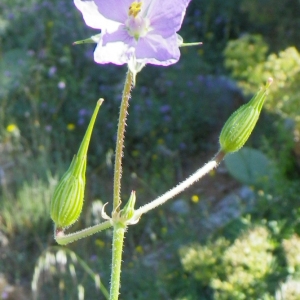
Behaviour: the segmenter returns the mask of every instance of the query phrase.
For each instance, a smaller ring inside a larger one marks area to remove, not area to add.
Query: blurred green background
[[[223,124],[233,111],[248,100],[271,75],[274,79],[262,116],[246,148],[226,159],[216,171],[166,205],[142,217],[139,224],[128,229],[125,245],[122,278],[121,299],[174,299],[178,300],[209,299],[289,299],[300,299],[300,95],[300,0],[192,0],[180,33],[185,42],[203,41],[203,47],[183,48],[180,61],[169,68],[146,66],[137,78],[137,85],[132,93],[126,137],[122,198],[126,202],[132,189],[137,191],[138,206],[148,202],[180,181],[207,161],[218,149],[218,136]],[[0,299],[105,299],[105,288],[109,287],[111,234],[110,230],[79,241],[65,248],[57,247],[53,237],[53,225],[49,215],[49,204],[54,187],[76,153],[97,100],[102,96],[105,100],[98,116],[89,150],[86,193],[83,214],[71,230],[77,230],[101,221],[100,211],[103,203],[111,202],[114,152],[118,113],[126,68],[109,65],[98,65],[93,62],[94,45],[71,46],[73,42],[99,33],[86,26],[72,1],[52,0],[1,0],[0,7]]]

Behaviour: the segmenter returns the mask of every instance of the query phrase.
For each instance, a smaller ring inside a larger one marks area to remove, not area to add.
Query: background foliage
[[[139,224],[127,232],[121,296],[126,299],[299,299],[299,236],[300,112],[298,83],[300,79],[299,29],[300,4],[298,0],[227,0],[194,0],[190,3],[181,33],[185,41],[203,41],[203,47],[183,49],[180,62],[168,68],[146,67],[137,79],[137,86],[133,91],[126,135],[125,165],[122,198],[127,199],[132,188],[137,191],[139,205],[146,202],[182,179],[217,151],[218,133],[229,114],[243,103],[272,75],[274,82],[261,119],[248,145],[259,151],[272,170],[264,180],[257,183],[244,181],[247,165],[255,168],[255,160],[248,159],[243,163],[244,169],[231,173],[230,165],[238,158],[232,158],[216,172],[168,205],[143,217]],[[103,66],[93,63],[93,45],[72,46],[73,42],[95,34],[94,30],[88,29],[71,1],[22,0],[1,0],[0,7],[0,272],[0,292],[14,299],[30,298],[65,299],[80,298],[84,290],[86,299],[105,298],[105,287],[109,285],[110,231],[89,238],[71,245],[69,251],[54,248],[52,225],[48,212],[49,202],[55,185],[76,152],[96,102],[102,96],[105,100],[94,130],[88,161],[88,182],[84,211],[73,230],[99,222],[102,203],[111,201],[113,152],[122,84],[126,68],[107,65]],[[32,280],[38,292],[33,295],[30,290]],[[249,199],[244,197],[242,191],[248,191]],[[103,286],[98,281],[99,275]]]

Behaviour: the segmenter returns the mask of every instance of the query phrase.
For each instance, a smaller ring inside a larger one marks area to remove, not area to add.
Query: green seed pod
[[[267,83],[265,87],[260,90],[248,103],[242,106],[236,111],[232,114],[223,127],[219,139],[221,150],[226,153],[234,152],[239,150],[245,144],[253,130],[257,122],[262,108],[265,100],[267,91],[273,80],[270,78]]]
[[[67,227],[76,222],[81,212],[83,204],[85,185],[85,177],[87,156],[87,152],[93,128],[97,114],[104,99],[100,99],[97,104],[86,132],[77,154],[73,159],[69,168],[60,181],[54,192],[52,199],[51,198],[50,211],[51,217],[58,229]]]

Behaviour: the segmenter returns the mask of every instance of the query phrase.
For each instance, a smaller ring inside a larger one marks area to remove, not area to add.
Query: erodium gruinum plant
[[[111,284],[110,289],[110,300],[117,300],[119,297],[121,266],[124,236],[128,225],[136,224],[144,214],[169,200],[186,189],[212,170],[217,167],[227,153],[236,151],[244,145],[253,129],[263,105],[266,93],[271,81],[244,107],[234,113],[225,125],[220,136],[220,148],[215,157],[185,180],[167,192],[136,210],[136,194],[133,190],[127,203],[123,207],[121,199],[121,188],[122,162],[126,121],[131,89],[135,86],[137,74],[148,64],[167,66],[177,63],[180,57],[180,47],[200,45],[202,43],[184,43],[182,39],[177,33],[181,27],[185,12],[190,0],[145,0],[141,1],[123,0],[74,0],[74,4],[81,13],[86,24],[90,27],[101,30],[101,32],[89,38],[75,42],[74,44],[89,43],[96,43],[94,54],[95,63],[104,64],[110,63],[118,65],[127,64],[128,68],[124,86],[120,110],[115,153],[113,203],[113,210],[109,216],[103,209],[102,215],[107,221],[75,233],[66,234],[65,229],[72,225],[79,217],[83,203],[88,146],[96,116],[102,101],[98,102],[91,121],[77,155],[73,159],[70,167],[59,183],[51,201],[51,217],[55,224],[55,238],[58,244],[64,245],[108,228],[113,227]]]

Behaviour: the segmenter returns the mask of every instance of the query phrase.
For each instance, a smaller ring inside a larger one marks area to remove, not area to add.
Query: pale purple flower
[[[167,105],[162,105],[160,108],[160,112],[163,113],[167,113],[171,111],[171,106],[166,104]]]
[[[150,64],[167,66],[176,63],[179,59],[180,55],[179,46],[182,40],[177,33],[181,26],[185,12],[190,0],[141,0],[136,1],[132,0],[74,0],[76,7],[80,10],[87,25],[96,29],[101,29],[101,34],[93,37],[97,42],[97,46],[94,53],[94,60],[98,63],[102,64],[109,63],[120,65],[127,63],[130,69],[136,72],[146,64]]]
[[[46,130],[44,131],[51,132],[52,130],[52,126],[50,125],[46,125],[44,129]]]
[[[60,81],[57,86],[58,86],[58,88],[62,90],[66,88],[66,83],[64,81]]]
[[[48,71],[48,73],[49,77],[53,77],[56,73],[57,72],[57,68],[55,66],[51,66]]]

